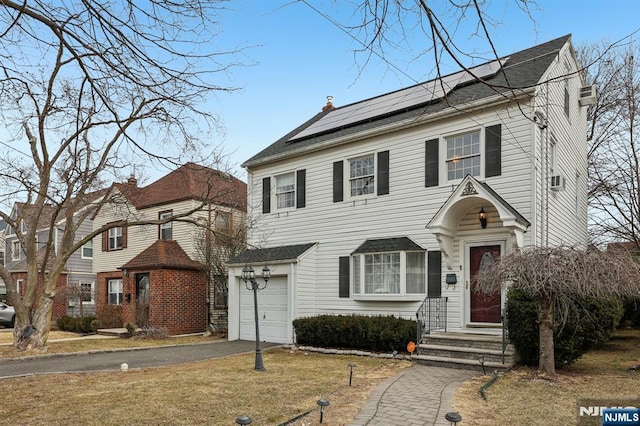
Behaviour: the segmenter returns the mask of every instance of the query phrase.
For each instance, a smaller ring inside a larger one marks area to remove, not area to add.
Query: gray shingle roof
[[[394,252],[401,251],[424,251],[424,249],[407,237],[400,237],[396,238],[376,239],[367,240],[351,254],[368,253]]]
[[[231,259],[226,263],[231,264],[257,264],[269,262],[289,260],[295,260],[317,243],[308,243],[304,244],[257,249],[247,249]]]
[[[319,113],[263,150],[246,161],[242,166],[249,167],[266,162],[272,157],[280,158],[294,155],[299,151],[309,149],[316,145],[336,138],[353,134],[381,126],[418,117],[437,113],[452,107],[494,96],[500,93],[511,98],[520,91],[533,87],[538,83],[560,50],[570,39],[570,34],[554,40],[505,56],[506,60],[501,71],[485,79],[484,83],[480,81],[473,81],[456,88],[445,97],[432,102],[417,104],[412,108],[406,109],[382,116],[372,118],[364,122],[355,123],[333,129],[325,133],[292,140],[293,137],[326,115],[340,109],[325,111]]]

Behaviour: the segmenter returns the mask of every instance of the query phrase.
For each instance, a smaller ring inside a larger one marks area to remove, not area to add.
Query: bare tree
[[[247,221],[244,217],[244,213],[221,210],[211,205],[206,207],[208,215],[199,221],[200,229],[199,236],[196,241],[196,248],[198,259],[204,264],[207,275],[209,308],[209,323],[215,330],[226,329],[227,319],[228,272],[227,261],[242,251],[246,248]]]
[[[626,250],[609,250],[605,252],[592,248],[584,250],[563,247],[551,248],[539,247],[513,252],[502,257],[486,268],[480,271],[476,277],[479,291],[483,293],[493,293],[500,290],[506,285],[523,290],[530,294],[537,300],[540,347],[539,370],[554,376],[555,370],[553,333],[557,325],[554,312],[557,308],[568,307],[577,296],[591,296],[597,298],[603,298],[613,296],[637,296],[640,292],[640,270]]]
[[[640,63],[637,59],[640,55],[640,44],[633,42],[618,49],[612,49],[608,43],[585,46],[578,50],[579,60],[588,67],[587,79],[599,89],[597,103],[589,109],[589,183],[590,231],[595,242],[624,241],[634,243],[640,250]]]
[[[0,275],[7,284],[8,299],[16,308],[15,345],[21,349],[41,348],[46,344],[57,282],[70,255],[105,229],[97,230],[81,239],[76,238],[77,229],[94,211],[86,206],[100,202],[98,190],[111,180],[140,166],[183,162],[184,155],[191,155],[190,160],[213,164],[218,158],[195,136],[215,127],[215,119],[197,106],[215,91],[230,89],[215,85],[214,78],[233,64],[233,52],[214,51],[213,44],[216,14],[222,7],[222,1],[171,2],[151,0],[143,4],[129,0],[93,1],[75,0],[59,2],[0,0],[0,120],[8,133],[0,135],[4,151],[0,157],[0,200],[6,207],[21,199],[27,208],[14,210],[14,214],[0,214],[16,234],[26,256],[28,272],[24,296],[17,295],[16,284],[5,267],[0,267]],[[49,227],[49,240],[36,242],[36,231],[44,224]],[[131,219],[107,225],[113,227],[148,223]],[[60,242],[54,242],[54,228],[59,228]]]

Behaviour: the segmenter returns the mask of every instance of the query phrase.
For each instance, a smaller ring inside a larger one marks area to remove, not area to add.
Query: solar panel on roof
[[[483,78],[494,74],[501,68],[501,61],[497,60],[472,68],[468,71],[462,71],[417,85],[339,108],[332,111],[308,127],[292,137],[289,141],[294,141],[309,136],[341,128],[388,114],[424,104],[443,97],[457,86],[477,78]]]

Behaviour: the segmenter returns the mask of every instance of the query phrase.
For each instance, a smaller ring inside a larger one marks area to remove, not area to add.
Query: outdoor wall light
[[[445,414],[445,420],[449,421],[450,423],[450,425],[455,425],[462,420],[462,417],[456,412],[450,412]]]
[[[483,206],[482,206],[479,212],[479,220],[482,228],[485,229],[487,225],[487,216]]]
[[[320,423],[323,423],[323,415],[325,407],[329,406],[330,404],[328,400],[324,399],[321,399],[317,401],[317,404],[320,408]]]
[[[264,371],[265,369],[263,362],[260,343],[259,330],[258,305],[257,298],[257,291],[265,289],[272,273],[266,264],[262,270],[262,277],[264,281],[264,286],[257,282],[255,272],[251,265],[246,264],[242,271],[242,278],[245,283],[247,290],[253,291],[254,299],[255,329],[256,344],[255,355],[255,370],[260,371]]]

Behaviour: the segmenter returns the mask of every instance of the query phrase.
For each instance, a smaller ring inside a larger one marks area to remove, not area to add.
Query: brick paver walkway
[[[356,418],[349,426],[360,426],[431,425],[446,426],[450,424],[443,417],[448,412],[453,411],[451,403],[454,391],[465,381],[477,374],[472,371],[418,365],[414,365],[379,385],[372,393]]]

